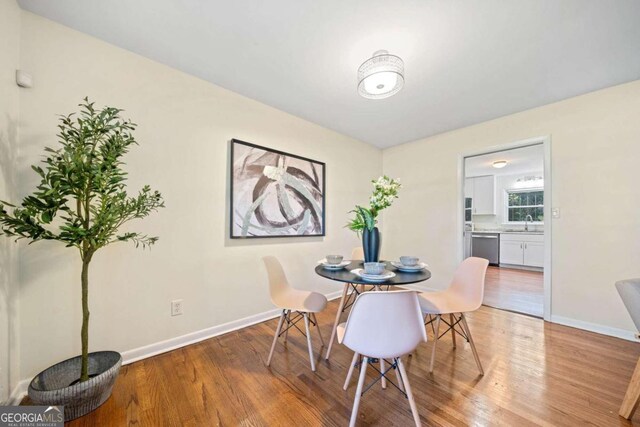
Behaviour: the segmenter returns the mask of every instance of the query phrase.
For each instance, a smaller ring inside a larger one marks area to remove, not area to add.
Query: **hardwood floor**
[[[484,377],[479,376],[469,345],[458,338],[458,349],[452,349],[449,333],[439,342],[434,375],[427,374],[431,343],[422,344],[405,362],[423,425],[429,426],[502,425],[508,426],[549,425],[567,426],[588,425],[640,425],[640,412],[631,423],[619,417],[618,411],[640,352],[640,344],[545,322],[539,319],[483,307],[469,316],[469,323],[486,372]],[[69,423],[70,426],[202,426],[206,425],[235,426],[347,426],[354,395],[355,379],[346,393],[342,386],[352,355],[344,346],[335,345],[330,363],[322,358],[316,332],[312,331],[318,369],[315,374],[310,370],[305,338],[296,331],[290,333],[287,345],[278,344],[271,368],[264,366],[277,320],[272,320],[123,367],[111,398],[95,412]],[[360,405],[359,425],[412,425],[411,413],[406,399],[390,385],[385,391],[377,384],[364,395]],[[319,317],[325,341],[329,335],[337,304],[334,300]]]
[[[543,273],[539,272],[495,267],[496,266],[490,266],[487,271],[485,286],[485,291],[483,304],[488,306],[530,315],[538,317],[542,317],[544,304]]]

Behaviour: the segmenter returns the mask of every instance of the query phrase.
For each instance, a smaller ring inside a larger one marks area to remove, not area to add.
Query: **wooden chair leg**
[[[320,326],[315,313],[311,313],[311,314],[316,325],[316,329],[317,329],[321,344],[323,346],[325,345],[321,331]]]
[[[430,363],[429,369],[429,373],[433,373],[433,369],[434,367],[436,350],[439,334],[440,325],[441,317],[440,315],[436,315],[435,325],[434,330],[434,339],[431,358]]]
[[[329,343],[325,357],[326,361],[329,359],[333,344],[336,338],[337,327],[340,321],[341,315],[344,307],[346,296],[348,291],[349,285],[345,283],[342,295],[336,315]]]
[[[356,364],[360,355],[356,352],[354,352],[354,355],[345,380],[343,387],[344,390],[347,390]]]
[[[380,358],[379,361],[380,367],[380,371],[383,372],[385,371],[385,363],[384,359]],[[383,389],[386,389],[387,385],[386,379],[384,375],[383,375],[381,379],[381,385]],[[381,286],[373,285],[373,289],[371,289],[375,292],[382,292]]]
[[[415,424],[417,427],[421,426],[420,418],[414,398],[412,392],[411,388],[405,368],[400,358],[398,358],[397,361],[404,384],[405,391],[407,395]]]
[[[629,384],[622,404],[620,409],[619,414],[626,419],[631,419],[640,403],[640,358],[639,358],[635,369]]]
[[[285,344],[287,342],[289,329],[291,317],[291,310],[288,310],[286,311],[285,320],[287,320],[287,328],[285,331],[284,336],[284,340]]]
[[[364,357],[361,366],[360,374],[356,391],[355,396],[349,427],[355,427],[357,419],[360,400],[365,379],[367,366],[368,366],[368,357]]]
[[[430,314],[426,314],[424,320],[425,326],[426,326],[428,322],[434,334],[435,334],[434,323],[431,318],[432,315]]]
[[[269,356],[267,362],[267,366],[269,366],[272,358],[277,341],[279,335],[281,330],[285,315],[286,311],[287,310],[283,310],[281,316],[280,316],[278,325],[275,333],[273,342],[270,351]]]
[[[308,312],[303,314],[304,319],[308,348],[310,360],[311,367],[312,371],[316,371],[315,363],[313,353],[311,338],[309,323],[309,316]]]
[[[455,349],[456,347],[456,334],[454,326],[456,320],[454,314],[450,314],[449,318],[450,318],[451,327],[451,331],[453,348]]]
[[[465,317],[464,313],[460,313],[461,317],[461,321],[462,323],[470,343],[473,354],[477,365],[480,372],[480,375],[484,375],[484,371],[481,364],[473,339]]]
[[[402,378],[400,374],[400,369],[398,364],[396,369],[394,369],[394,370],[396,374],[396,378],[398,383],[398,387],[399,387],[401,391],[405,391],[403,384]]]

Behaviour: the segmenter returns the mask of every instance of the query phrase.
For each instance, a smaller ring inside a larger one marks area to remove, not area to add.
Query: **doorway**
[[[486,275],[484,305],[550,320],[550,275],[551,203],[550,144],[550,138],[537,138],[462,156],[461,160],[460,201],[462,259],[472,256],[488,259],[490,264]]]

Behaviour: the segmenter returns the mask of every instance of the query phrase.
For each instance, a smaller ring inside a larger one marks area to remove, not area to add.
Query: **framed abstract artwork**
[[[234,139],[231,142],[231,165],[230,238],[253,238],[325,236],[325,163]]]

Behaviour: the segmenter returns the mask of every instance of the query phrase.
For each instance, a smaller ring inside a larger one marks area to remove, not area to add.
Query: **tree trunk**
[[[88,278],[89,264],[91,260],[91,256],[86,254],[83,259],[81,276],[82,292],[82,313],[83,317],[81,333],[82,349],[82,360],[80,381],[85,381],[89,379],[88,366],[88,344],[89,338],[88,334],[89,322],[89,316],[90,316],[88,304]]]

